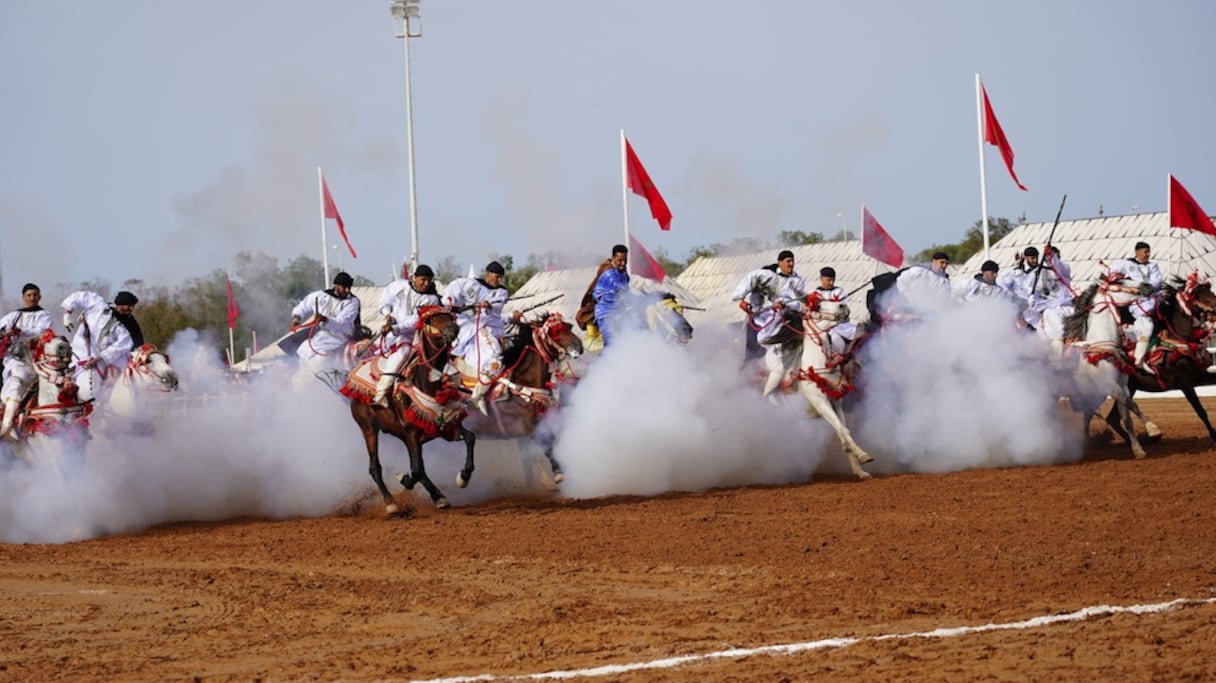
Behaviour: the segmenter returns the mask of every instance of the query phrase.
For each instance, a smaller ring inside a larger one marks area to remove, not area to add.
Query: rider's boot
[[[4,409],[3,420],[0,424],[0,438],[15,440],[16,436],[12,428],[17,413],[19,409],[19,400],[10,398],[4,400]]]
[[[472,390],[470,401],[482,414],[488,415],[485,399],[486,395],[493,384],[493,379],[487,375],[482,374],[479,378]]]
[[[381,375],[378,381],[375,394],[371,402],[372,406],[385,408],[389,407],[388,400],[388,396],[392,390],[395,382],[396,376],[387,373]]]
[[[1152,368],[1146,362],[1149,340],[1143,337],[1137,338],[1134,354],[1134,362],[1135,366],[1149,372],[1153,372]]]

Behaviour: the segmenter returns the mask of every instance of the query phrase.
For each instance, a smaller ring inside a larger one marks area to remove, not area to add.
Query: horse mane
[[[1084,340],[1088,331],[1089,312],[1093,304],[1093,300],[1098,290],[1098,284],[1094,283],[1089,286],[1073,300],[1074,312],[1064,319],[1064,334],[1063,338],[1065,342]]]
[[[511,341],[503,346],[503,367],[511,368],[520,360],[525,350],[532,342],[532,330],[540,323],[524,320],[518,321],[519,333],[507,338]]]

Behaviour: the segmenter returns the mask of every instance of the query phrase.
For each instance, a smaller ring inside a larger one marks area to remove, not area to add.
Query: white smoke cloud
[[[213,352],[192,330],[179,334],[168,350],[181,379],[181,392],[151,396],[159,428],[152,436],[110,435],[98,419],[82,465],[65,467],[51,459],[34,468],[12,463],[0,475],[0,542],[62,542],[138,530],[174,521],[213,521],[251,516],[278,519],[382,509],[367,473],[367,454],[346,400],[318,381],[297,394],[290,389],[291,364],[283,364],[250,383],[232,384]],[[725,330],[702,329],[687,348],[669,345],[646,333],[625,333],[591,363],[549,426],[555,435],[555,454],[566,474],[555,495],[573,498],[656,494],[758,484],[805,483],[817,473],[849,473],[833,432],[824,421],[808,417],[804,399],[790,394],[777,406],[760,397],[754,370],[740,371],[739,341]],[[1012,329],[1009,309],[978,303],[948,310],[922,323],[887,329],[863,348],[864,381],[848,416],[855,438],[876,460],[866,468],[877,475],[1055,463],[1078,458],[1082,451],[1078,422],[1057,404],[1055,384],[1037,338]],[[556,489],[537,445],[481,438],[477,445],[477,469],[467,490],[453,484],[466,455],[463,443],[428,442],[424,447],[426,470],[454,505],[471,505],[501,497],[550,494]],[[409,469],[404,447],[392,436],[381,435],[381,458],[391,492],[401,491],[392,475]],[[429,497],[420,488],[400,498],[421,514],[433,509]]]

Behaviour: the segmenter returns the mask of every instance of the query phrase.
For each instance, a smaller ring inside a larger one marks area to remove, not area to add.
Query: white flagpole
[[[982,221],[983,244],[985,259],[990,261],[989,218],[989,212],[987,207],[986,184],[986,171],[984,153],[984,118],[981,76],[977,73],[975,78],[976,86],[978,136],[980,178]]]
[[[231,327],[229,327],[229,339],[230,343],[229,348],[229,366],[230,368],[235,361],[234,338],[234,329]]]
[[[621,146],[622,191],[623,209],[623,215],[624,235],[625,239],[624,246],[628,249],[630,236],[629,223],[628,198],[628,175],[626,151],[626,140],[625,131],[621,129],[620,134]],[[632,257],[627,262],[627,275],[632,271]]]
[[[328,245],[327,241],[324,196],[324,184],[322,168],[318,165],[318,190],[320,213],[321,227],[323,266],[324,281],[322,284],[322,288],[328,287],[330,283],[328,255]]]

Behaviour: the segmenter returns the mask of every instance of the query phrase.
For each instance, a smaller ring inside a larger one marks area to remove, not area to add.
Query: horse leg
[[[1213,428],[1206,411],[1202,405],[1193,386],[1185,386],[1180,389],[1207,430],[1212,441],[1216,444],[1216,429]]]
[[[813,410],[818,414],[834,429],[843,450],[848,460],[853,474],[862,480],[871,478],[870,474],[863,469],[861,465],[872,461],[872,457],[867,454],[854,440],[845,423],[842,410],[838,401],[832,401],[817,390],[809,389],[802,383],[801,392],[811,405]]]
[[[415,483],[421,483],[432,499],[437,509],[446,509],[451,505],[426,474],[422,453],[422,447],[423,443],[418,431],[412,428],[406,430],[403,440],[408,451],[410,463],[410,473],[399,480],[408,489],[412,489]]]
[[[1162,432],[1156,424],[1146,418],[1137,402],[1129,394],[1129,408],[1135,416],[1137,416],[1144,425],[1147,440],[1155,442],[1162,437]]]
[[[457,483],[458,487],[463,488],[467,487],[475,468],[474,459],[474,449],[477,437],[472,431],[460,425],[459,430],[459,439],[465,442],[466,450],[466,460],[463,469],[457,474]]]
[[[352,401],[351,406],[353,415],[364,437],[369,459],[369,473],[376,485],[382,497],[387,515],[393,515],[400,512],[396,502],[386,487],[383,477],[383,471],[378,451],[379,439],[379,431],[372,415],[370,409],[357,402]]]
[[[1105,421],[1107,425],[1112,431],[1126,442],[1129,442],[1128,432],[1124,429],[1122,421],[1119,415],[1119,402],[1115,401],[1106,416]]]
[[[1128,441],[1135,459],[1142,459],[1146,457],[1146,453],[1139,441],[1134,424],[1132,420],[1130,406],[1131,400],[1125,392],[1116,398],[1116,403],[1121,421],[1126,428]]]

